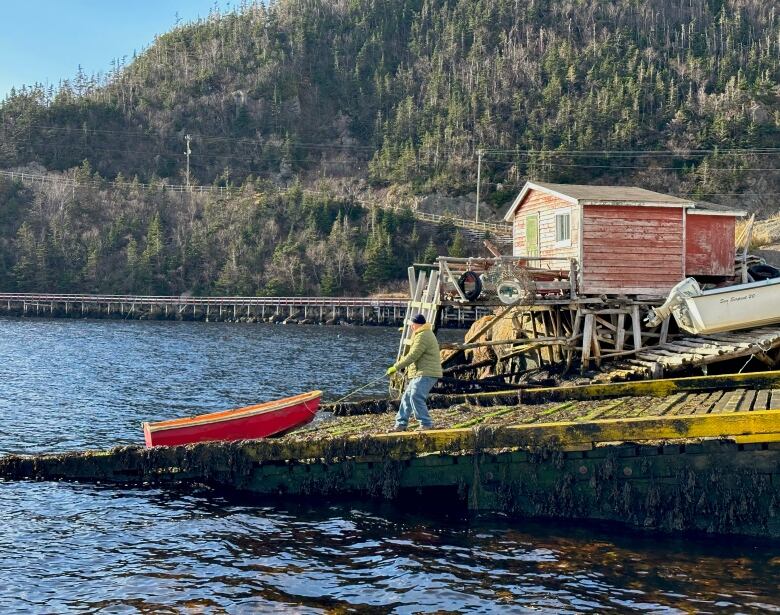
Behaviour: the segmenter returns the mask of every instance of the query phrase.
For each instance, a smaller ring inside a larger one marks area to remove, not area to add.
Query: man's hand
[[[389,376],[391,376],[397,372],[397,370],[395,366],[390,366],[386,371],[386,375]]]

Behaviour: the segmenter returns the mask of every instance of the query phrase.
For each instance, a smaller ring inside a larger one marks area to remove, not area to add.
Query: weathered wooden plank
[[[780,389],[772,389],[771,394],[769,409],[780,409]]]
[[[752,410],[754,401],[755,401],[757,391],[750,389],[745,391],[745,393],[740,401],[736,404],[735,411],[739,412]]]
[[[634,348],[639,350],[642,346],[641,325],[640,313],[638,305],[633,305],[631,309]]]
[[[701,356],[719,356],[728,353],[728,347],[712,348],[703,346],[701,347],[697,347],[692,345],[688,346],[679,346],[675,344],[667,344],[664,346],[681,353],[691,354]],[[732,347],[733,350],[736,350]]]
[[[672,317],[668,316],[662,321],[660,333],[659,344],[662,345],[666,343],[668,338],[671,319]]]
[[[585,315],[583,334],[582,359],[582,367],[586,369],[589,364],[592,347],[592,341],[594,333],[594,325],[595,317],[591,312]]]
[[[753,406],[752,410],[766,410],[769,406],[770,390],[762,389],[757,392],[755,400]]]
[[[716,403],[711,412],[714,413],[728,413],[736,411],[737,408],[744,397],[745,393],[745,389],[738,389],[723,396],[723,398]]]
[[[674,355],[663,355],[657,352],[640,352],[635,353],[636,358],[643,361],[658,362],[663,360],[671,356],[676,356]]]
[[[667,414],[672,415],[676,415],[703,414],[707,412],[704,409],[705,403],[710,394],[706,393],[697,393],[689,395],[685,402],[677,405],[672,411]]]
[[[625,318],[626,314],[622,311],[617,315],[617,326],[615,348],[618,351],[622,351],[624,347],[625,337],[626,332],[625,329]]]
[[[721,344],[717,342],[707,341],[703,338],[684,338],[680,339],[677,339],[672,342],[667,343],[666,346],[672,345],[676,347],[698,348],[717,349],[721,347]]]
[[[727,333],[710,334],[711,339],[717,339],[725,343],[738,344],[753,344],[758,343],[762,336],[755,335],[751,332],[747,331],[742,335]]]
[[[673,407],[682,405],[688,394],[686,393],[677,393],[668,397],[664,398],[659,402],[651,407],[647,412],[648,415],[659,416],[669,413]]]
[[[741,341],[728,340],[716,338],[714,335],[710,335],[702,338],[702,339],[716,344],[720,347],[725,347],[727,346],[738,349],[744,349],[752,347],[755,344],[751,343],[753,342],[745,341],[744,337]]]
[[[710,393],[706,400],[698,406],[694,412],[694,414],[705,414],[709,413],[716,403],[723,397],[724,393],[723,391],[717,391]]]
[[[670,357],[662,357],[662,362],[666,368],[673,367],[678,367],[689,364],[696,364],[696,355],[680,353],[678,355]]]
[[[650,296],[658,297],[665,296],[673,285],[669,286],[666,282],[653,286],[640,286],[637,284],[627,282],[624,280],[610,280],[591,283],[587,277],[583,277],[583,293],[585,292],[594,294],[611,293],[618,291],[625,293]],[[643,279],[643,283],[648,281]],[[620,283],[620,287],[615,285]]]
[[[577,421],[587,421],[602,417],[617,408],[626,404],[626,399],[620,399],[613,402],[596,408],[581,417],[576,418]]]

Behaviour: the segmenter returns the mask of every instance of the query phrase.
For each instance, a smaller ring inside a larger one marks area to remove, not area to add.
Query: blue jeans
[[[410,417],[413,414],[423,427],[428,428],[432,427],[432,421],[429,415],[426,403],[426,398],[438,378],[422,376],[411,380],[408,385],[402,396],[399,409],[395,420],[396,428],[406,428]]]

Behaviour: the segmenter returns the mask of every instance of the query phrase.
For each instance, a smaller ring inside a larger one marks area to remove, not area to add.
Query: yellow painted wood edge
[[[739,436],[734,436],[733,439],[737,444],[758,443],[763,443],[780,442],[780,433],[774,433],[770,434],[759,434]]]
[[[755,411],[702,415],[686,415],[665,417],[646,417],[596,420],[582,423],[572,422],[549,423],[507,427],[512,440],[533,444],[542,444],[554,441],[562,444],[590,442],[665,440],[669,439],[733,437],[780,434],[780,411]]]
[[[646,396],[661,397],[681,392],[700,392],[716,390],[729,390],[746,387],[757,388],[780,388],[780,371],[776,371],[664,379],[602,384],[593,384],[570,387],[556,387],[515,390],[447,396],[455,403],[460,401],[480,405],[489,405],[492,400],[501,400],[507,397],[519,398],[519,403],[540,403],[573,400],[591,400],[624,396]]]
[[[482,427],[379,434],[309,442],[275,442],[267,441],[257,444],[247,444],[247,454],[259,461],[277,461],[318,458],[357,457],[369,455],[382,455],[389,459],[402,459],[423,453],[516,447],[541,447],[552,446],[561,450],[578,450],[602,442],[645,441],[696,438],[733,438],[746,436],[775,437],[780,433],[780,411],[765,410],[722,414],[607,419],[584,422],[557,422],[498,427]]]

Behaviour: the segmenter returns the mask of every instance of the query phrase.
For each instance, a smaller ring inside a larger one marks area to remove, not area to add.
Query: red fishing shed
[[[635,187],[554,184],[528,181],[505,215],[505,221],[513,223],[513,256],[573,258],[578,262],[578,293],[588,295],[644,295],[656,297],[666,296],[671,288],[684,277],[691,276],[707,280],[720,280],[734,275],[734,242],[736,217],[744,216],[745,212],[714,204],[684,199]]]

